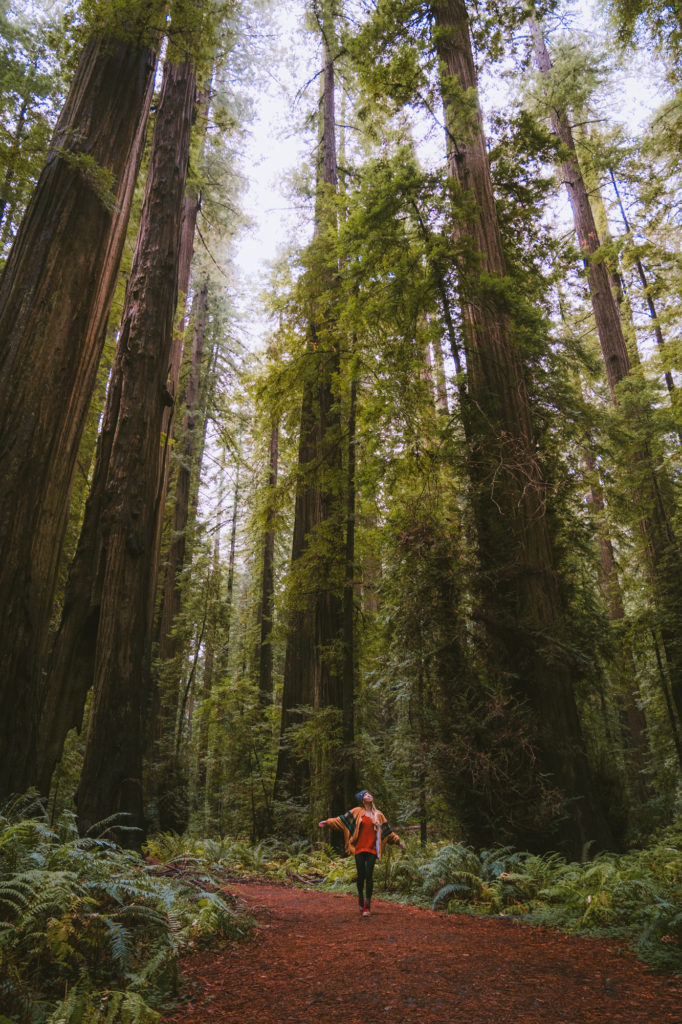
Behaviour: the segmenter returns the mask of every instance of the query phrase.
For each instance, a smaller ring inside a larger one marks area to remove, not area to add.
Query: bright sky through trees
[[[265,325],[259,316],[257,294],[278,251],[295,239],[306,238],[312,226],[302,211],[302,201],[295,196],[292,179],[312,157],[313,136],[302,127],[306,112],[315,105],[319,84],[317,79],[319,59],[317,41],[302,28],[303,3],[299,0],[283,0],[270,14],[262,45],[271,53],[266,77],[259,82],[259,92],[254,98],[254,117],[248,129],[243,165],[248,184],[244,199],[244,210],[251,223],[238,240],[237,264],[251,310],[244,339],[249,348],[258,348]],[[609,117],[632,126],[645,121],[658,101],[664,83],[655,80],[655,69],[629,54],[627,67],[618,69],[610,99]],[[485,115],[508,104],[518,87],[508,69],[497,66],[482,77],[483,106]],[[570,19],[564,17],[565,24],[553,24],[550,29],[572,28],[592,33],[595,40],[607,32],[603,14],[591,0],[575,0]],[[414,135],[424,162],[437,163],[444,160],[442,126],[427,123],[414,119]],[[568,223],[571,217],[559,196],[560,216]]]

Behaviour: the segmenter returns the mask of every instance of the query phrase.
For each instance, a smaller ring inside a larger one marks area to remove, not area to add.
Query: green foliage
[[[631,944],[641,958],[661,969],[682,973],[682,833],[677,825],[661,832],[645,848],[624,854],[602,854],[593,860],[568,862],[558,854],[536,855],[501,845],[478,851],[460,843],[446,842],[424,846],[409,838],[403,853],[388,845],[375,874],[377,896],[459,913],[518,917],[527,922],[577,932],[613,936]],[[338,857],[327,847],[312,849],[305,843],[287,846],[274,840],[254,846],[226,837],[215,840],[164,835],[151,838],[146,849],[156,857],[168,860],[168,866],[210,862],[215,869],[232,877],[255,876],[292,884],[319,885],[334,891],[355,892],[355,865],[352,857]]]
[[[47,1020],[47,1024],[158,1024],[160,1014],[149,1007],[137,992],[110,990],[103,993],[93,992],[79,983],[72,988],[67,997],[56,1008]]]
[[[643,959],[663,969],[682,972],[682,914],[680,899],[682,892],[682,859],[679,828],[664,832],[645,849],[622,855],[604,854],[586,863],[568,862],[557,855],[538,856],[502,848],[474,854],[456,847],[443,847],[422,869],[422,894],[432,896],[435,877],[443,884],[433,896],[433,907],[445,905],[450,913],[466,912],[520,915],[528,922],[577,931],[613,934],[630,941]]]
[[[18,10],[21,5],[0,5],[0,264],[4,259],[45,161],[48,146],[70,75],[74,47],[73,28],[66,3],[43,3],[32,4],[29,12]]]
[[[608,4],[619,39],[623,46],[634,43],[639,29],[645,29],[663,49],[679,62],[682,49],[682,13],[678,2],[672,4],[666,0],[608,0]]]
[[[248,931],[249,921],[237,912],[220,890],[221,882],[202,861],[182,868],[148,865],[137,856],[104,839],[78,838],[72,816],[65,814],[54,827],[38,816],[37,806],[21,802],[5,809],[0,816],[0,977],[0,1011],[20,1022],[80,1022],[154,1024],[159,1018],[154,1008],[176,991],[178,956],[187,946],[206,945],[218,939],[239,939]],[[22,815],[31,809],[33,817]]]

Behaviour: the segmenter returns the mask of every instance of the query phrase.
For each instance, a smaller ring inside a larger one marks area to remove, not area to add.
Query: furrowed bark
[[[274,523],[275,515],[273,504],[278,472],[279,425],[275,420],[271,427],[269,455],[268,491],[265,533],[263,543],[263,555],[261,579],[261,597],[259,611],[260,640],[258,650],[259,699],[263,707],[269,706],[273,700],[272,655],[272,632],[274,605],[274,572],[275,534]]]
[[[305,361],[291,570],[308,574],[298,591],[296,608],[291,609],[285,657],[280,746],[275,784],[275,797],[303,797],[311,767],[306,759],[296,757],[287,744],[287,731],[299,721],[298,705],[312,706],[315,711],[338,709],[341,728],[343,715],[343,548],[335,538],[343,530],[344,510],[339,406],[334,390],[340,365],[339,346],[335,333],[334,295],[338,274],[320,247],[321,264],[314,269],[320,280],[311,290],[311,316]],[[333,5],[327,2],[322,5],[323,81],[320,121],[320,163],[318,169],[314,245],[321,246],[336,230],[336,211],[330,199],[338,187],[335,126],[333,45],[335,32]],[[317,765],[329,780],[328,793],[320,798],[327,806],[342,807],[344,802],[344,773],[337,763]],[[312,547],[315,555],[314,567],[304,560]]]
[[[156,36],[145,27],[156,20],[164,4],[141,5],[139,25],[128,26],[125,37],[117,38],[113,31],[90,39],[85,46],[42,173],[21,224],[0,283],[0,472],[4,483],[0,494],[0,615],[4,632],[0,653],[0,799],[36,781],[36,745],[44,663],[75,462],[94,385],[142,151],[156,62]]]
[[[546,487],[538,460],[522,363],[509,318],[497,296],[496,282],[503,282],[506,269],[479,106],[473,117],[469,98],[477,83],[464,0],[441,0],[432,4],[435,23],[434,40],[440,60],[450,175],[475,206],[469,216],[455,216],[454,238],[462,255],[458,268],[467,366],[467,394],[462,415],[466,416],[482,582],[482,613],[488,633],[489,663],[494,678],[513,694],[520,707],[531,709],[534,729],[524,768],[530,806],[538,804],[545,784],[561,790],[566,818],[554,823],[559,841],[578,855],[589,838],[602,847],[612,845],[610,831],[594,793],[570,676],[558,650],[549,656],[546,649],[560,628],[562,604],[546,516]],[[532,845],[547,842],[547,821],[533,835],[533,822],[526,816],[516,840]],[[487,827],[482,818],[478,825],[483,835]]]
[[[163,409],[168,401],[167,376],[177,296],[178,259],[182,210],[195,91],[195,73],[192,63],[167,64],[155,125],[144,204],[122,319],[118,349],[111,375],[92,488],[79,545],[70,576],[52,670],[51,686],[66,688],[76,683],[84,689],[94,685],[83,770],[77,796],[79,826],[83,832],[114,813],[125,812],[129,825],[144,829],[141,781],[150,638],[158,554],[158,490]]]
[[[551,115],[552,129],[570,155],[561,161],[562,176],[567,187],[576,233],[587,267],[593,313],[613,402],[618,403],[625,396],[621,388],[629,383],[630,418],[642,437],[633,453],[631,475],[628,481],[631,497],[638,515],[644,557],[661,619],[661,638],[671,682],[671,690],[678,717],[682,720],[682,553],[674,532],[670,504],[670,485],[663,470],[657,470],[652,452],[651,411],[635,390],[637,383],[631,379],[631,362],[626,343],[618,304],[610,285],[608,272],[604,261],[595,256],[600,244],[587,189],[581,171],[571,127],[565,110],[554,108]],[[530,20],[538,69],[547,76],[551,73],[552,65],[541,27],[536,21]]]

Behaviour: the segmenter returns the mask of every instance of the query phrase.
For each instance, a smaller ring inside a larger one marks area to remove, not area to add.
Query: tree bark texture
[[[156,118],[140,227],[126,296],[117,353],[111,375],[91,494],[87,505],[81,538],[70,576],[50,683],[64,693],[77,685],[84,693],[92,682],[93,692],[84,764],[77,796],[78,823],[83,832],[113,813],[126,812],[129,824],[144,828],[141,777],[150,640],[158,555],[158,491],[162,417],[167,398],[167,377],[176,305],[181,219],[195,91],[195,73],[192,63],[167,64]]]
[[[237,525],[239,510],[240,489],[239,468],[237,468],[234,486],[231,521],[226,598],[223,603],[219,593],[211,598],[213,606],[212,622],[207,632],[206,644],[207,654],[201,698],[201,712],[199,722],[197,791],[199,798],[210,804],[212,794],[205,792],[211,759],[210,742],[210,728],[213,717],[212,696],[214,680],[223,678],[230,654],[230,638],[233,604],[234,579],[236,556]],[[219,578],[219,535],[214,548],[214,574]],[[217,652],[215,645],[216,633],[220,644]]]
[[[290,748],[288,738],[289,729],[300,721],[298,706],[313,706],[318,664],[316,641],[316,610],[302,586],[297,595],[295,607],[290,610],[285,655],[280,733],[281,737],[275,784],[275,797],[281,799],[287,794],[301,798],[309,777],[309,766],[306,760],[297,757]],[[301,415],[298,455],[298,478],[295,501],[291,561],[292,569],[296,570],[307,549],[311,533],[321,521],[321,504],[319,490],[315,485],[313,472],[321,443],[321,426],[316,410],[315,384],[308,373],[305,378]],[[308,351],[305,357],[317,363],[316,353]]]
[[[678,716],[682,720],[682,553],[673,531],[670,509],[670,486],[662,470],[657,470],[651,448],[651,412],[643,398],[636,393],[636,381],[631,383],[629,415],[635,429],[643,432],[632,458],[632,474],[629,481],[631,497],[638,515],[646,562],[662,621],[661,636],[671,681],[671,689]],[[600,244],[587,189],[581,171],[571,127],[566,111],[554,108],[551,115],[552,129],[571,156],[561,161],[561,171],[567,188],[575,229],[588,271],[592,307],[609,384],[614,402],[620,401],[618,387],[630,378],[631,364],[622,325],[619,307],[610,285],[608,271],[603,260],[593,258]],[[551,75],[552,64],[540,24],[531,19],[537,67],[545,75]]]
[[[173,332],[173,339],[169,360],[167,380],[167,388],[170,399],[164,409],[162,424],[162,434],[166,441],[163,459],[160,466],[160,478],[161,498],[159,505],[162,515],[171,481],[171,447],[170,440],[174,431],[175,413],[180,391],[180,379],[187,320],[187,296],[189,285],[191,265],[194,251],[194,238],[199,208],[199,196],[194,190],[192,195],[185,195],[183,207],[178,273],[178,286],[179,306],[177,320]]]
[[[204,282],[196,294],[194,304],[194,322],[184,421],[181,443],[181,454],[176,477],[172,535],[165,572],[165,586],[161,604],[158,657],[161,662],[172,660],[177,652],[177,642],[173,635],[173,626],[181,608],[180,576],[184,567],[187,542],[187,530],[190,520],[192,486],[196,479],[197,466],[196,462],[197,450],[196,438],[199,420],[199,400],[208,309],[208,283]]]
[[[313,272],[319,276],[319,283],[312,285],[310,332],[306,351],[298,461],[298,476],[292,549],[292,576],[299,579],[299,593],[290,615],[284,669],[280,747],[275,784],[275,795],[302,797],[309,775],[309,764],[294,755],[287,743],[287,730],[299,720],[297,706],[308,705],[316,711],[335,708],[343,718],[343,541],[344,510],[339,405],[333,386],[340,367],[339,346],[335,328],[334,301],[337,273],[330,265],[325,243],[336,231],[336,214],[327,197],[336,191],[338,182],[336,152],[334,90],[334,18],[330,3],[324,3],[321,28],[323,47],[323,88],[320,107],[320,165],[318,169],[315,233],[314,243],[323,258]],[[344,801],[344,773],[341,766],[327,762],[317,768],[330,780],[323,800],[340,809]]]
[[[180,378],[185,346],[185,335],[187,324],[187,301],[189,290],[197,221],[201,205],[201,196],[196,186],[192,184],[185,195],[183,206],[178,274],[178,292],[179,298],[178,321],[174,330],[168,370],[168,391],[174,402],[168,404],[164,411],[162,433],[168,442],[174,430],[176,404],[180,396]],[[161,500],[159,506],[162,513],[165,506],[169,487],[171,483],[170,444],[167,443],[160,471]],[[203,115],[201,121],[203,138],[207,125],[208,91],[204,91],[197,102],[195,111],[201,110]]]
[[[0,653],[0,798],[35,781],[35,755],[43,668],[75,461],[94,385],[142,153],[156,60],[155,47],[131,34],[123,41],[107,35],[89,39],[85,46],[42,173],[21,224],[0,283],[0,472],[4,483],[0,495],[0,617],[4,633]],[[154,8],[157,14],[163,4],[146,5]]]
[[[181,576],[187,561],[188,534],[194,521],[193,500],[203,449],[201,438],[200,392],[204,366],[204,350],[208,312],[208,281],[195,293],[192,305],[192,338],[183,427],[178,441],[180,454],[177,464],[173,497],[172,532],[161,582],[162,591],[155,638],[158,669],[151,674],[147,738],[153,760],[158,764],[171,763],[171,780],[187,771],[187,765],[183,763],[184,752],[176,751],[176,722],[187,642],[175,630],[182,606]],[[161,766],[152,785],[156,793],[161,829],[174,828],[170,820],[178,811],[175,791],[168,793],[167,778]],[[182,254],[187,238],[187,203],[184,205],[180,269],[182,274]],[[160,481],[161,492],[165,500],[167,482],[164,476]]]
[[[346,531],[345,574],[343,598],[343,681],[342,714],[343,774],[344,807],[352,806],[357,788],[357,777],[354,753],[354,716],[356,661],[355,636],[355,592],[356,576],[355,553],[356,477],[356,428],[358,383],[356,369],[351,364],[350,398],[348,420],[348,446],[346,482]],[[352,361],[355,348],[354,338],[350,355]]]
[[[273,421],[270,434],[268,483],[266,505],[266,515],[261,578],[261,597],[259,607],[259,623],[260,637],[257,657],[260,702],[263,707],[270,706],[273,698],[273,674],[272,633],[274,606],[275,511],[273,505],[278,475],[279,426],[277,421]]]
[[[602,847],[611,844],[610,832],[594,793],[570,676],[559,649],[551,649],[561,623],[562,603],[546,516],[546,488],[536,454],[529,402],[519,349],[513,338],[513,327],[498,297],[495,282],[501,282],[506,272],[480,110],[473,117],[468,102],[464,117],[458,116],[463,92],[477,88],[465,2],[461,0],[441,0],[432,4],[435,21],[434,39],[440,62],[448,145],[448,169],[464,196],[476,204],[469,216],[456,218],[454,237],[461,258],[458,267],[466,355],[468,389],[463,413],[466,418],[482,584],[482,611],[487,629],[489,665],[497,678],[531,714],[534,733],[525,766],[529,801],[537,803],[547,782],[562,793],[564,824],[554,822],[565,847],[578,854],[588,838]],[[537,833],[533,834],[533,820],[527,813],[516,840],[524,846],[546,842],[547,822],[536,821]],[[487,826],[482,819],[479,824],[483,839]]]
[[[624,638],[614,668],[617,685],[616,699],[621,707],[621,716],[626,734],[624,738],[624,755],[629,768],[628,784],[641,803],[647,797],[644,771],[647,765],[648,755],[647,729],[645,716],[638,702],[640,698],[636,685],[637,673],[632,649],[628,640]],[[602,528],[597,525],[601,567],[601,587],[606,605],[609,620],[616,623],[623,622],[626,618],[613,544]],[[597,522],[601,519],[605,510],[605,503],[601,487],[591,486],[586,498],[596,514]],[[592,451],[587,450],[585,458],[586,469],[592,476],[597,466]]]

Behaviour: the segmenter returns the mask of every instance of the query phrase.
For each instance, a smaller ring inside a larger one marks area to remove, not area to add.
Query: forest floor
[[[632,1024],[682,1024],[682,978],[656,974],[613,941],[564,934],[502,917],[453,916],[374,899],[370,918],[361,918],[355,897],[253,882],[230,884],[229,891],[252,910],[260,925],[253,940],[214,951],[195,951],[182,961],[182,1003],[163,1015],[163,1024],[305,1024],[308,1020],[323,1024],[373,1024],[387,1020],[397,1024]]]

